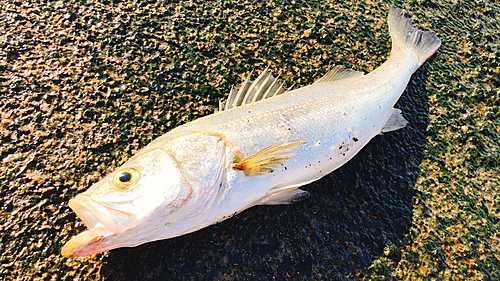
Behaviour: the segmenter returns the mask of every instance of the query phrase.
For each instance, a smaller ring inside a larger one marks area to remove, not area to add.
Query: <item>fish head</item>
[[[134,156],[121,167],[92,186],[88,190],[69,201],[69,205],[88,228],[88,230],[74,237],[62,248],[61,253],[64,257],[72,257],[88,255],[101,252],[120,247],[130,247],[154,240],[154,234],[164,225],[169,225],[183,218],[183,211],[192,193],[192,185],[186,178],[178,162],[163,149],[156,148]]]

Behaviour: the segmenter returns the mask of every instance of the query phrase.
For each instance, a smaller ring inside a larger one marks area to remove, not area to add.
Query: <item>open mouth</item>
[[[103,206],[100,206],[87,196],[83,195],[80,195],[75,198],[69,201],[69,206],[77,215],[89,229],[98,228],[106,228],[113,232],[118,233],[118,227],[109,216],[105,215],[105,210],[101,210]]]
[[[81,194],[68,202],[70,207],[84,223],[89,229],[98,228],[105,228],[117,234],[122,233],[136,223],[136,216],[132,213],[120,210],[127,205],[120,207],[121,205],[117,203],[105,203],[97,202],[85,195]]]
[[[65,244],[61,250],[61,254],[65,257],[76,257],[105,251],[111,245],[104,245],[103,240],[111,236],[115,236],[122,233],[136,223],[136,218],[133,214],[120,210],[119,205],[111,203],[100,203],[93,200],[85,195],[81,194],[69,201],[69,206],[85,224],[89,229],[72,238],[69,242]]]

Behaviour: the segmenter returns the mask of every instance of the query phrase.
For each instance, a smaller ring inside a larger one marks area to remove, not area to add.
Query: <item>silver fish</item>
[[[416,30],[399,9],[391,5],[388,21],[392,42],[392,51],[387,61],[368,75],[336,66],[323,77],[309,86],[287,92],[267,68],[253,83],[248,77],[238,90],[232,90],[225,104],[221,104],[218,112],[178,127],[158,138],[141,150],[123,165],[81,194],[70,200],[69,205],[90,229],[72,238],[60,251],[67,258],[93,254],[120,247],[133,247],[147,242],[180,236],[219,222],[255,205],[287,204],[307,197],[308,193],[298,188],[326,175],[346,163],[376,135],[402,128],[407,124],[400,110],[393,108],[412,75],[441,45],[441,41],[432,33]]]

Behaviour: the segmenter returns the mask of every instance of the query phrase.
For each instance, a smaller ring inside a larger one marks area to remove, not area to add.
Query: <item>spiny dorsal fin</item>
[[[219,112],[240,106],[276,96],[285,92],[290,89],[285,90],[283,87],[284,83],[278,83],[278,77],[273,77],[272,72],[267,67],[257,78],[254,82],[250,81],[253,71],[250,73],[237,91],[233,87],[231,90],[226,103],[219,102]]]
[[[282,165],[285,161],[291,158],[295,153],[292,149],[299,146],[303,145],[307,142],[300,140],[293,140],[268,147],[262,150],[238,163],[233,166],[234,169],[243,170],[247,176],[258,176],[275,170],[278,166]]]
[[[341,66],[336,66],[332,69],[325,75],[321,78],[314,82],[313,84],[329,82],[339,80],[355,77],[362,76],[365,74],[362,72],[356,71],[345,68]]]

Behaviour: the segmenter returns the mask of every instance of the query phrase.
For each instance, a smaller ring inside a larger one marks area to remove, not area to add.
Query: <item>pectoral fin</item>
[[[233,168],[244,171],[247,176],[258,176],[270,172],[274,171],[277,167],[281,165],[287,160],[291,158],[295,153],[292,149],[305,144],[305,141],[297,140],[293,140],[268,147],[249,157],[234,165]]]

